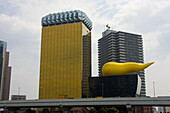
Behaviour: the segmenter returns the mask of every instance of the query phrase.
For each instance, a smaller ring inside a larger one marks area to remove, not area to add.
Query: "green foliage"
[[[91,109],[89,113],[96,113],[96,109]]]
[[[114,107],[102,107],[100,108],[93,109],[89,112],[92,113],[122,113],[124,112],[119,112],[119,110]],[[96,111],[96,109],[97,109],[97,110]]]
[[[106,108],[105,107],[101,107],[97,112],[98,113],[107,113]]]
[[[44,108],[42,113],[50,113],[48,109],[49,108]]]
[[[34,111],[33,109],[31,113],[36,113],[35,109]]]
[[[31,113],[32,110],[31,109],[27,109],[26,112],[27,113]]]
[[[119,110],[114,107],[110,107],[112,108],[107,108],[107,113],[119,113]]]
[[[34,110],[28,109],[27,108],[26,113],[36,113],[36,111]]]

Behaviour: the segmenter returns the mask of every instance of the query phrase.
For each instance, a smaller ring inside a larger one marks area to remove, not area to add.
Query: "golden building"
[[[89,96],[89,88],[88,79],[91,75],[91,34],[90,30],[92,29],[92,23],[85,13],[78,10],[73,11],[58,13],[50,14],[42,18],[42,30],[41,51],[40,74],[39,95],[39,99],[48,99],[69,98],[81,98]]]

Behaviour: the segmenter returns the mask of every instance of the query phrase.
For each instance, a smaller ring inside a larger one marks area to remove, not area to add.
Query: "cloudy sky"
[[[93,23],[92,36],[92,75],[98,75],[97,58],[97,41],[101,36],[102,32],[106,29],[104,25],[109,24],[112,29],[119,31],[123,31],[140,34],[143,36],[144,54],[145,62],[150,62],[154,60],[155,64],[149,67],[146,71],[146,88],[148,96],[153,96],[153,82],[155,82],[156,96],[161,96],[170,95],[170,44],[170,13],[168,13],[170,10],[170,0],[0,0],[0,40],[6,41],[8,45],[7,49],[10,53],[10,64],[12,67],[11,95],[18,94],[18,89],[20,86],[20,94],[26,94],[28,99],[37,99],[38,97],[39,80],[40,58],[41,36],[41,17],[42,17],[50,13],[55,13],[65,11],[75,10],[80,10],[86,13]]]

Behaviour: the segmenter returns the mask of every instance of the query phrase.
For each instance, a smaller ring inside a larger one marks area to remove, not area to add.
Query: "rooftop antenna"
[[[109,24],[106,25],[108,31],[110,28]]]

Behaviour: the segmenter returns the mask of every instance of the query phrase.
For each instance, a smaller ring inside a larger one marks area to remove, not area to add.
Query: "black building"
[[[26,100],[26,95],[12,95],[11,98],[11,100]]]
[[[97,97],[135,97],[139,95],[140,91],[140,87],[141,81],[140,77],[136,74],[129,74],[131,75],[127,75],[111,76],[94,77],[90,77],[89,79],[90,83],[90,96],[94,98]]]
[[[99,66],[99,75],[100,77],[103,76],[102,73],[102,67],[105,63],[110,62],[121,62],[119,63],[128,62],[132,62],[143,63],[143,46],[142,37],[141,35],[124,32],[120,31],[116,31],[107,29],[107,30],[102,33],[102,38],[98,40],[98,48]],[[141,71],[137,73],[141,78],[142,81],[141,86],[141,91],[140,95],[143,96],[147,95],[146,94],[145,84],[145,80],[144,71]]]

